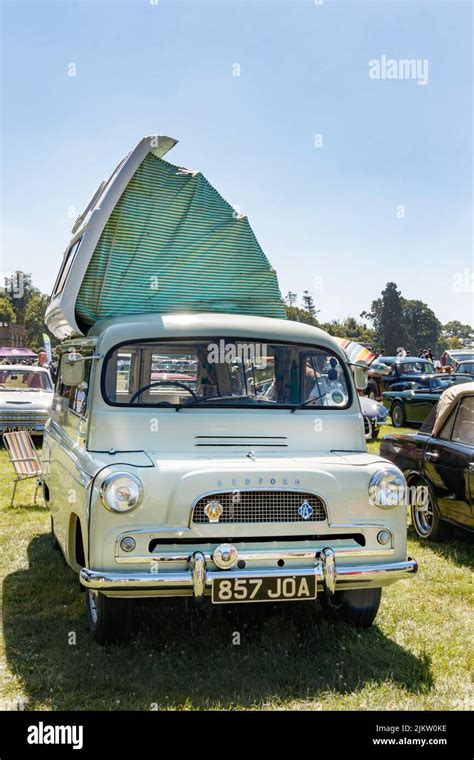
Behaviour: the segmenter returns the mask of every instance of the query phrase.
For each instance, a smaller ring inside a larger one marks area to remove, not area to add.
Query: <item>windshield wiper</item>
[[[306,401],[296,406],[291,409],[291,413],[293,413],[297,410],[305,407],[320,399],[326,395],[328,395],[324,392],[319,395],[306,400]]]

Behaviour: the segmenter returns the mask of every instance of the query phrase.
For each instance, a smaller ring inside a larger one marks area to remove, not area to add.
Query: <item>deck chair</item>
[[[11,501],[11,506],[13,506],[17,486],[19,482],[27,479],[36,478],[37,482],[34,497],[34,503],[36,503],[37,493],[38,489],[42,482],[42,469],[40,461],[32,439],[29,433],[25,431],[16,431],[14,432],[6,433],[2,436],[5,447],[7,450],[16,475]]]

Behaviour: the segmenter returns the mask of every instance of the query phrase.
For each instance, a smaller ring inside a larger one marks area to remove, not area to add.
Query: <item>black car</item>
[[[432,362],[423,358],[409,357],[395,357],[379,356],[370,366],[368,372],[368,382],[366,391],[367,395],[376,398],[381,397],[383,392],[389,389],[394,384],[404,384],[408,390],[413,382],[424,387],[429,386],[430,378],[436,376],[435,368]]]
[[[448,374],[438,374],[430,377],[429,384],[425,386],[414,382],[406,383],[395,383],[386,391],[382,395],[382,402],[385,408],[389,411],[394,428],[413,424],[417,425],[424,422],[432,408],[438,401],[442,392],[453,385],[472,381],[469,375]]]
[[[404,473],[409,487],[408,497],[414,529],[420,538],[426,540],[442,540],[449,536],[451,526],[455,525],[473,531],[474,526],[474,381],[453,386],[444,392],[418,432],[414,434],[385,435],[381,443],[380,454],[398,466]]]

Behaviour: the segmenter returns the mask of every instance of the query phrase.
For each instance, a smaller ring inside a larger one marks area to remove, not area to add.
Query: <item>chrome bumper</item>
[[[322,551],[314,566],[247,570],[234,567],[228,570],[208,570],[206,564],[206,556],[198,550],[190,557],[188,569],[181,571],[120,572],[96,571],[84,567],[80,572],[80,583],[87,588],[104,592],[132,593],[186,591],[198,599],[210,592],[213,579],[284,577],[298,577],[314,574],[318,585],[318,589],[331,595],[337,590],[388,585],[417,571],[417,561],[410,558],[402,562],[387,562],[376,564],[338,565],[335,552],[328,547]]]

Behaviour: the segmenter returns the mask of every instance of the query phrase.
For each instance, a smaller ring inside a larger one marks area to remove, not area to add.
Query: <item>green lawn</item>
[[[186,709],[254,709],[315,710],[400,709],[452,710],[472,708],[469,654],[472,632],[471,572],[472,544],[464,535],[444,545],[421,546],[411,535],[408,551],[420,561],[419,574],[386,590],[375,626],[363,632],[321,620],[318,605],[290,603],[285,605],[243,605],[235,609],[186,606],[175,603],[160,607],[148,603],[140,609],[141,626],[137,639],[129,645],[100,647],[88,636],[83,599],[76,576],[65,565],[59,553],[51,549],[48,514],[42,505],[31,507],[33,486],[19,484],[18,508],[10,508],[11,474],[5,451],[0,451],[0,560],[2,583],[3,636],[0,640],[0,708],[22,705],[27,709]],[[235,632],[240,633],[240,645],[234,644]]]

